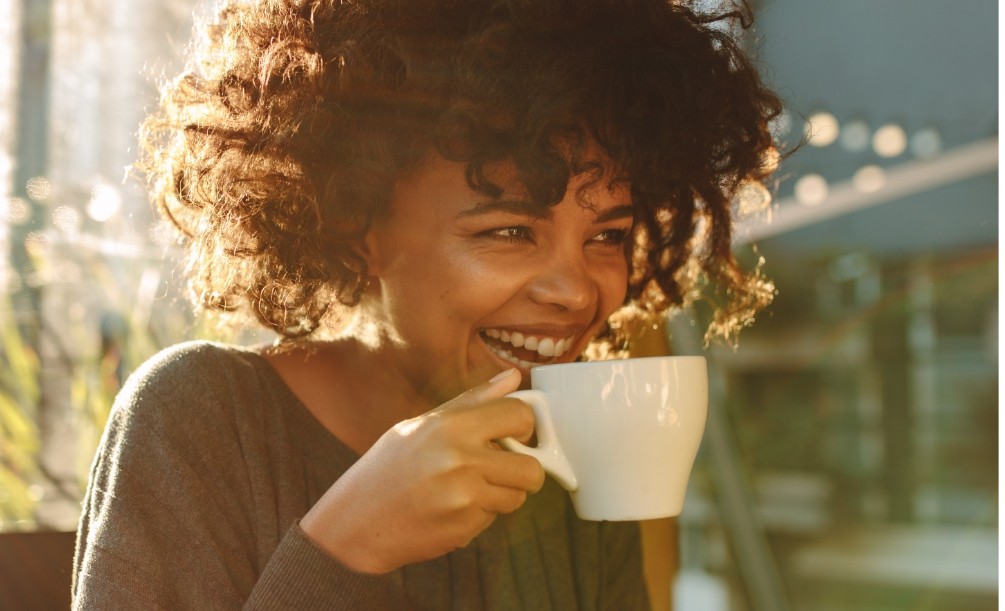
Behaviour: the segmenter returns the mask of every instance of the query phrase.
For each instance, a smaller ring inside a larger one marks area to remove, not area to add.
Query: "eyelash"
[[[531,232],[529,227],[523,226],[510,226],[508,227],[502,227],[493,229],[486,232],[489,237],[500,240],[513,243],[518,243],[527,241],[531,239]]]
[[[601,232],[597,237],[604,235],[610,236],[609,238],[604,240],[602,244],[613,246],[622,247],[629,239],[631,234],[631,230],[626,228],[627,229],[609,229]]]
[[[524,226],[510,226],[491,229],[483,234],[490,238],[500,240],[511,243],[520,243],[532,241],[532,237],[531,228]],[[594,237],[592,241],[605,235],[610,236],[606,239],[598,240],[602,245],[622,247],[630,237],[631,229],[608,229],[601,232]]]

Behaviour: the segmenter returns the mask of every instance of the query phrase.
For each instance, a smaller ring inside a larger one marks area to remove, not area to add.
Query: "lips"
[[[503,329],[491,328],[483,330],[480,334],[491,351],[501,358],[513,364],[526,369],[543,364],[554,362],[562,356],[573,344],[575,336],[560,338],[540,335],[536,335]]]

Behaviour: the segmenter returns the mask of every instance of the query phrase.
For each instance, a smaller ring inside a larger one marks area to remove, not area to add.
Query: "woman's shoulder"
[[[265,373],[267,366],[257,349],[202,340],[184,342],[165,348],[148,359],[131,374],[117,396],[113,410],[113,417],[146,420],[161,420],[168,417],[175,421],[178,417],[203,419],[232,410],[226,407],[241,404],[242,409],[253,409],[254,404],[261,401],[263,386],[276,385]]]
[[[257,349],[229,344],[204,340],[193,340],[180,343],[164,348],[152,356],[139,367],[131,377],[146,381],[151,380],[172,379],[180,376],[185,378],[194,377],[211,377],[238,368],[253,366],[255,360],[261,360],[261,351]]]
[[[172,345],[156,353],[138,367],[129,377],[122,392],[161,392],[201,394],[237,376],[244,378],[249,369],[254,369],[262,359],[257,349],[203,340],[195,340]]]

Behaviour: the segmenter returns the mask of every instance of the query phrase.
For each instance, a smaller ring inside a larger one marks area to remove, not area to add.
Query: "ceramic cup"
[[[511,438],[499,440],[505,449],[533,456],[570,493],[578,516],[588,520],[644,520],[678,515],[682,509],[687,482],[703,433],[707,409],[707,371],[704,357],[685,356],[677,357],[653,357],[540,366],[531,370],[532,389],[510,394],[532,406],[537,422],[537,447],[529,447]]]

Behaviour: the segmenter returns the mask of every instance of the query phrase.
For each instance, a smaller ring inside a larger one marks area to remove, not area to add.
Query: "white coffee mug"
[[[570,493],[578,516],[588,520],[643,520],[679,515],[682,510],[687,481],[702,438],[707,410],[707,372],[705,358],[696,356],[652,357],[539,366],[531,370],[532,389],[510,394],[532,406],[536,419],[537,447],[529,447],[511,438],[499,440],[505,449],[533,456]]]

